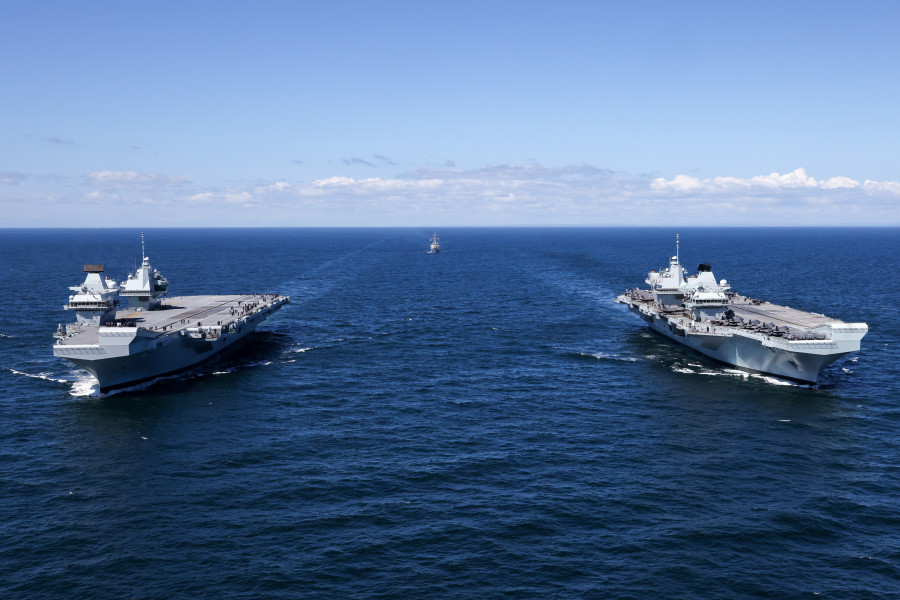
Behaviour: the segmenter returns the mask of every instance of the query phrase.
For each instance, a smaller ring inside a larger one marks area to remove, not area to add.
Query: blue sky
[[[900,4],[892,2],[449,2],[33,2],[0,2],[0,227],[198,226],[709,225],[900,225],[900,35]]]

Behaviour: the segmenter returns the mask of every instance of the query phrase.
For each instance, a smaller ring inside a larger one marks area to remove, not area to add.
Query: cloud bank
[[[785,225],[793,226],[900,225],[900,182],[851,179],[843,176],[816,180],[803,169],[746,178],[723,176],[704,179],[681,174],[668,178],[624,174],[587,165],[552,167],[536,164],[504,164],[475,169],[459,169],[452,166],[423,168],[389,177],[351,177],[339,175],[308,181],[277,180],[224,186],[207,186],[187,176],[129,171],[99,171],[86,174],[78,191],[39,196],[3,197],[0,204],[6,212],[21,202],[58,207],[52,214],[91,215],[91,207],[110,215],[110,205],[131,224],[139,217],[145,225],[243,226],[446,226],[513,225],[676,226]],[[7,189],[19,190],[33,178],[17,173],[0,173]],[[45,222],[46,226],[90,226],[68,219],[65,223]]]
[[[900,182],[886,182],[867,180],[862,182],[843,176],[835,177],[825,180],[818,180],[807,175],[804,169],[799,168],[792,172],[785,174],[774,173],[750,178],[720,177],[705,179],[700,179],[681,174],[670,180],[655,178],[650,185],[651,189],[658,192],[713,194],[760,193],[781,192],[788,193],[798,190],[860,190],[868,193],[900,195]]]

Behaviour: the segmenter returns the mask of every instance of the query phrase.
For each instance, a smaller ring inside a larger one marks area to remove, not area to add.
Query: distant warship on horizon
[[[435,233],[430,240],[431,244],[430,245],[429,253],[434,254],[440,253],[441,251],[438,235]]]
[[[726,280],[716,281],[710,264],[704,263],[698,266],[698,274],[685,278],[686,271],[681,265],[679,255],[679,239],[676,234],[676,252],[663,272],[650,271],[646,279],[649,289],[632,289],[617,297],[615,301],[625,305],[649,324],[654,331],[707,357],[748,371],[769,374],[803,383],[814,384],[823,368],[845,355],[860,350],[860,341],[868,331],[867,323],[848,323],[819,314],[807,312],[740,295],[734,292]]]

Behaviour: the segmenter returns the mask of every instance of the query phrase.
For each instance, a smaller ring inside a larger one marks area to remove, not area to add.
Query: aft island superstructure
[[[104,265],[85,265],[85,283],[70,288],[73,292],[64,308],[75,311],[77,322],[58,329],[53,349],[54,355],[68,360],[91,373],[97,380],[102,392],[183,370],[198,364],[231,346],[251,332],[272,313],[290,301],[289,297],[272,293],[167,297],[168,281],[153,267],[143,251],[142,233],[142,265],[120,285],[107,277],[102,277]],[[119,306],[124,297],[126,306]]]
[[[710,358],[750,371],[770,374],[805,383],[815,383],[822,369],[844,355],[859,350],[861,340],[868,330],[867,323],[852,323],[740,295],[734,292],[726,280],[716,281],[709,263],[700,264],[697,275],[685,278],[686,272],[680,262],[676,237],[676,252],[663,272],[650,271],[646,280],[649,289],[632,289],[615,299],[647,322],[653,330]]]

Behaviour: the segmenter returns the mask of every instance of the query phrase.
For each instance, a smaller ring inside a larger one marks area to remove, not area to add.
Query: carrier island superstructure
[[[75,312],[77,321],[58,329],[53,350],[54,355],[68,360],[92,374],[97,380],[101,393],[190,368],[230,347],[251,332],[272,313],[290,301],[289,297],[272,293],[167,297],[168,281],[153,267],[145,253],[142,234],[142,264],[120,285],[104,275],[104,264],[84,265],[86,277],[82,284],[70,287],[72,294],[64,308]]]
[[[697,274],[685,278],[686,272],[680,262],[676,235],[676,252],[663,272],[650,271],[646,281],[650,289],[632,289],[615,298],[647,322],[653,330],[710,358],[749,371],[769,374],[804,383],[815,383],[822,369],[844,355],[860,350],[860,342],[868,330],[867,323],[849,323],[825,316],[742,296],[734,292],[726,280],[716,280],[708,263],[700,264]]]

